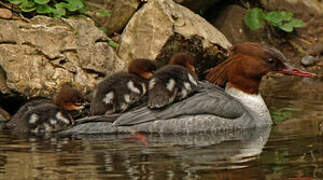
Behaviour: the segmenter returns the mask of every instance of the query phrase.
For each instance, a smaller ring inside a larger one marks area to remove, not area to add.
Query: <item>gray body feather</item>
[[[61,134],[104,134],[127,133],[139,132],[148,133],[164,133],[168,134],[210,132],[214,132],[231,129],[243,129],[268,125],[272,123],[270,119],[258,119],[254,112],[250,109],[242,104],[236,99],[224,92],[224,90],[211,84],[201,82],[198,86],[197,92],[190,97],[182,101],[175,103],[160,110],[151,110],[146,107],[122,114],[113,124],[110,122],[89,122],[75,126],[68,130],[61,132]]]

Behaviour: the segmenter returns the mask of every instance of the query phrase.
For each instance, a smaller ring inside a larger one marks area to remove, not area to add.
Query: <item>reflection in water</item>
[[[148,135],[147,140],[149,145],[145,146],[142,142],[125,135],[107,136],[79,136],[67,138],[52,138],[40,139],[31,137],[27,138],[21,138],[0,131],[0,179],[10,180],[23,179],[150,179],[158,180],[171,179],[258,179],[274,180],[313,179],[323,179],[323,96],[322,92],[323,82],[305,82],[295,79],[283,77],[268,84],[263,90],[266,102],[271,110],[284,109],[293,115],[271,129],[271,127],[231,132],[227,131],[214,134],[206,134],[175,136],[166,136]]]
[[[147,140],[149,144],[147,147],[140,142],[128,136],[91,136],[68,138],[62,139],[50,138],[45,141],[40,139],[33,138],[25,139],[20,139],[7,135],[3,135],[1,142],[0,155],[4,160],[1,166],[0,178],[12,177],[12,179],[44,177],[51,177],[55,179],[67,178],[88,179],[89,177],[98,179],[105,178],[158,179],[175,179],[179,177],[185,177],[188,179],[194,179],[201,176],[204,171],[212,171],[224,169],[237,169],[248,167],[249,162],[255,160],[262,150],[269,137],[271,126],[262,128],[233,131],[227,131],[215,134],[177,135],[169,136],[151,135],[147,136]]]

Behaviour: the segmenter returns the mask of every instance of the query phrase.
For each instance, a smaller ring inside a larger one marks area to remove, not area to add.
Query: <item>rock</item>
[[[318,44],[323,44],[323,2],[320,0],[260,0],[261,3],[265,10],[269,11],[278,10],[283,10],[291,12],[295,15],[293,16],[304,21],[306,27],[299,28],[295,28],[293,33],[288,33],[282,38],[283,40],[286,36],[288,37],[287,41],[289,42],[283,44],[290,44],[291,48],[296,52],[288,56],[288,52],[283,52],[287,57],[294,58],[298,56],[301,58],[306,55],[310,54],[314,55],[313,52],[313,47]],[[323,70],[318,70],[314,73],[323,74]]]
[[[0,65],[0,92],[2,92],[4,94],[10,94],[11,92],[9,88],[8,88],[6,83],[7,77],[5,72]]]
[[[12,13],[10,10],[4,8],[0,8],[0,18],[7,19],[11,19],[13,14]]]
[[[176,41],[179,37],[190,43],[192,48],[194,48],[195,39],[198,40],[202,47],[201,51],[214,50],[214,54],[220,51],[216,50],[231,48],[231,43],[227,40],[223,34],[216,29],[203,18],[184,7],[170,0],[155,0],[153,1],[148,1],[141,9],[137,11],[127,25],[121,36],[120,43],[117,53],[118,56],[125,60],[124,62],[117,64],[119,69],[127,67],[125,61],[129,61],[134,58],[141,58],[156,59],[160,54],[165,46],[171,40]],[[167,52],[169,54],[175,52]]]
[[[265,9],[270,10],[283,10],[292,12],[297,15],[304,15],[308,16],[311,14],[323,15],[323,2],[320,0],[260,0],[260,2]]]
[[[313,56],[309,55],[305,56],[301,59],[301,61],[302,65],[307,66],[311,66],[315,65],[315,60],[317,59]]]
[[[6,75],[6,86],[11,90],[28,97],[33,96],[51,96],[60,85],[65,82],[69,82],[87,92],[93,89],[99,80],[98,78],[115,71],[114,65],[116,60],[118,59],[115,55],[115,50],[106,43],[107,38],[105,34],[96,28],[93,21],[86,17],[72,17],[68,19],[56,19],[43,16],[36,16],[28,23],[21,21],[12,21],[0,20],[0,27],[7,27],[0,30],[0,65]]]
[[[114,32],[120,32],[126,25],[129,20],[138,8],[139,6],[139,1],[137,0],[125,0],[127,1],[121,0],[90,0],[86,2],[90,5],[88,9],[88,13],[91,18],[95,21],[96,26],[101,27],[107,29],[107,34],[109,35],[113,33]],[[99,13],[100,10],[104,10],[108,11],[111,15],[112,16],[105,16]]]
[[[196,13],[200,14],[204,14],[204,12],[205,12],[215,4],[221,2],[221,0],[174,0],[175,2],[180,4],[188,8]]]
[[[232,44],[234,44],[249,41],[260,41],[261,37],[263,33],[262,29],[255,31],[250,30],[245,24],[244,21],[244,17],[248,10],[238,5],[229,5],[221,10],[220,12],[215,12],[211,15],[210,20],[211,24],[212,24],[225,35]]]
[[[323,55],[323,42],[319,42],[321,43],[316,43],[313,47],[311,55],[319,57],[322,53]]]
[[[0,123],[9,121],[11,117],[10,114],[0,107]]]

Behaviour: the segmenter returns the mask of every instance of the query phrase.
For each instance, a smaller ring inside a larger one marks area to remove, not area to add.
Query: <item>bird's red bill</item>
[[[315,76],[315,74],[308,72],[296,69],[284,69],[280,71],[281,73],[291,75],[305,77],[311,77],[311,78]]]

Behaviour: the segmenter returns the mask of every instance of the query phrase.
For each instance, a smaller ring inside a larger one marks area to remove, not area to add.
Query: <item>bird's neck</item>
[[[230,86],[226,86],[226,90],[225,88],[226,93],[227,93],[235,98],[240,101],[257,120],[258,123],[261,124],[271,124],[272,122],[270,114],[268,109],[263,99],[260,94],[261,93],[253,94],[247,93],[234,87]]]

